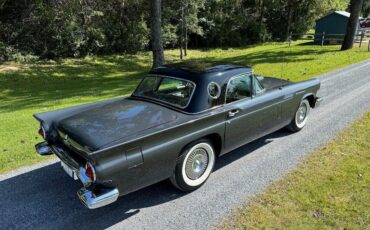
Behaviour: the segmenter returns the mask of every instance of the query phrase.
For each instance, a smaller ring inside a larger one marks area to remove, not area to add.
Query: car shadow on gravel
[[[215,171],[225,166],[226,166],[232,162],[237,160],[260,148],[261,147],[273,142],[274,139],[287,136],[291,134],[292,134],[292,132],[285,129],[280,130],[263,137],[256,140],[252,142],[242,146],[237,149],[218,158],[215,166],[214,171]]]
[[[140,212],[140,209],[165,203],[186,195],[186,193],[181,192],[172,187],[168,181],[164,181],[119,198],[117,202],[102,208],[91,210],[84,207],[79,201],[76,195],[76,191],[81,187],[81,183],[71,180],[62,170],[59,163],[55,163],[2,181],[0,183],[0,222],[3,229],[23,229],[27,228],[36,229],[83,229],[87,228],[92,229],[104,229],[131,217]],[[267,144],[271,142],[271,139],[282,137],[291,134],[289,132],[282,130],[257,140],[234,151],[219,158],[214,169],[217,170]]]

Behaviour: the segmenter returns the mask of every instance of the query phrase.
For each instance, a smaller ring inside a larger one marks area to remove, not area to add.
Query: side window
[[[226,96],[226,103],[228,103],[246,98],[251,98],[252,94],[251,89],[251,75],[245,75],[243,76],[237,77],[230,80],[227,87]]]
[[[257,93],[257,95],[260,94],[262,91],[263,93],[264,88],[258,78],[254,75],[253,78],[253,87],[256,95]]]

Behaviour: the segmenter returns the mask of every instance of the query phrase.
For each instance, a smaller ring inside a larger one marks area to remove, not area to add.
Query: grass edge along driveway
[[[223,229],[365,229],[370,229],[370,127],[370,111],[350,127],[343,131],[333,140],[310,155],[290,173],[272,185],[263,193],[255,197],[244,207],[236,211],[222,223],[219,227]]]

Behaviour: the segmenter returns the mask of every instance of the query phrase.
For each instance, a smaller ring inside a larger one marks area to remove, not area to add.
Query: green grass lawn
[[[151,65],[151,57],[150,52],[144,52],[137,55],[89,57],[82,59],[66,59],[56,62],[42,62],[31,64],[23,64],[7,63],[0,66],[0,173],[22,166],[41,161],[47,158],[38,156],[34,150],[34,144],[41,140],[37,133],[39,124],[33,119],[32,114],[98,100],[130,94],[144,73],[148,71]],[[370,52],[365,52],[366,46],[361,51],[357,48],[349,51],[339,52],[339,46],[326,46],[322,47],[304,44],[303,42],[295,42],[292,47],[288,47],[286,43],[271,43],[243,48],[199,50],[190,50],[185,61],[195,61],[199,63],[229,63],[251,65],[257,73],[272,76],[279,76],[295,81],[303,80],[365,59],[370,58]],[[170,50],[165,53],[168,62],[178,62],[178,50]]]
[[[278,182],[271,186],[262,194],[254,198],[246,207],[235,212],[221,227],[225,229],[365,229],[370,229],[370,146],[370,112],[351,127],[344,131],[332,141],[311,155],[294,171]]]

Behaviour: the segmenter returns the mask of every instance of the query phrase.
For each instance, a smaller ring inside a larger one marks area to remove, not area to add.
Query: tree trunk
[[[182,41],[180,44],[180,60],[184,59],[183,58],[183,52]]]
[[[180,45],[180,60],[184,59],[183,58],[183,35],[182,30],[181,28],[180,43],[179,41]]]
[[[342,45],[341,50],[347,50],[352,48],[353,46],[355,35],[359,21],[359,18],[363,3],[363,0],[351,0],[349,5],[350,11],[350,18],[349,18],[346,32]]]
[[[184,47],[184,56],[187,56],[187,50],[188,40],[188,36],[186,24],[185,25],[185,33],[184,40],[185,38]]]
[[[181,9],[181,17],[180,34],[180,60],[184,59],[183,58],[183,54],[184,40],[184,7],[182,4]]]
[[[260,10],[259,15],[260,13],[259,18],[259,22],[260,32],[261,30],[263,21],[264,9],[264,4],[263,0],[260,0],[259,4],[260,3],[259,9],[260,7],[259,12]]]
[[[161,0],[151,0],[151,41],[153,57],[153,63],[152,68],[155,68],[159,66],[164,64],[164,58],[163,45],[161,33]]]

